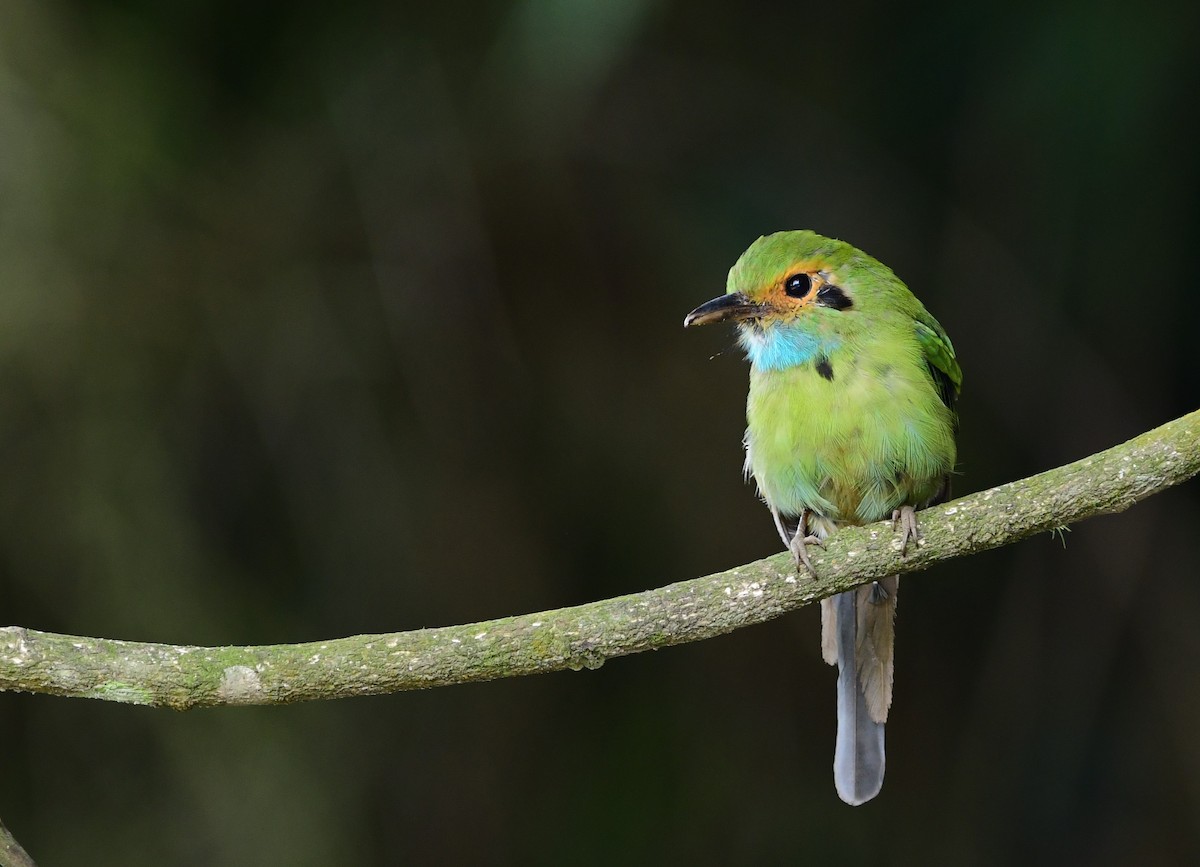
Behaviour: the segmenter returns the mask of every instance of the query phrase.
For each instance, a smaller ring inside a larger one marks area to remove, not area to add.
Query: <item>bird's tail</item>
[[[894,619],[899,576],[890,576],[822,601],[823,655],[828,664],[838,664],[837,701],[837,732],[834,765],[835,786],[840,797],[848,804],[859,805],[875,797],[881,791],[885,769],[884,728],[891,701],[893,674]]]

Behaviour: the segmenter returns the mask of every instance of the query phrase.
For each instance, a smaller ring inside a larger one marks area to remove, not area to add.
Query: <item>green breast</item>
[[[867,345],[846,345],[809,363],[775,370],[752,369],[748,404],[747,465],[767,503],[787,515],[798,515],[805,507],[841,523],[864,523],[888,518],[901,504],[919,505],[935,495],[956,461],[952,413],[937,395],[917,341],[902,334],[887,339],[876,334]]]

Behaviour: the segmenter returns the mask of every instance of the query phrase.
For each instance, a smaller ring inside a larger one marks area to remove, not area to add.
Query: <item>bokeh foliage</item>
[[[803,226],[850,240],[894,267],[950,331],[965,369],[959,491],[975,490],[1066,462],[1196,407],[1200,198],[1195,7],[1169,3],[835,4],[807,7],[632,0],[471,4],[20,2],[6,4],[0,50],[0,622],[81,634],[208,644],[289,641],[453,623],[581,602],[717,570],[777,550],[775,531],[739,475],[745,369],[727,331],[683,333],[682,314],[722,290],[726,268],[759,233]],[[1056,539],[1033,540],[905,581],[886,790],[875,803],[851,811],[832,793],[833,673],[820,662],[814,610],[715,641],[615,662],[602,670],[323,705],[178,714],[39,697],[0,695],[0,816],[44,864],[773,863],[785,861],[1176,863],[1200,859],[1200,703],[1193,538],[1200,506],[1194,484]]]

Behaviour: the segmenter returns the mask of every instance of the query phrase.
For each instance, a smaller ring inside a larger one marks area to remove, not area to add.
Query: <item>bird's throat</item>
[[[829,337],[822,337],[797,327],[771,323],[765,325],[757,320],[739,324],[739,341],[751,363],[760,370],[778,370],[808,363],[821,356],[827,357],[838,348],[840,341]]]

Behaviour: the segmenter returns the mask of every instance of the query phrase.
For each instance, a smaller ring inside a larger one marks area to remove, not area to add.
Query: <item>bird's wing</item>
[[[924,310],[922,315],[914,320],[915,333],[922,349],[931,378],[941,400],[952,413],[961,389],[962,373],[955,356],[953,345],[945,331],[935,319]],[[943,479],[938,492],[918,508],[923,508],[945,502],[951,498],[951,478],[948,473]],[[951,422],[957,430],[957,417]]]
[[[935,385],[942,400],[948,408],[953,409],[961,388],[962,380],[962,372],[956,359],[953,346],[946,332],[934,318],[928,314],[915,320],[914,325],[916,335]]]

